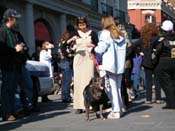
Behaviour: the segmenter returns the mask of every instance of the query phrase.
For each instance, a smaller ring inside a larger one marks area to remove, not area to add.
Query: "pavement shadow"
[[[4,121],[6,122],[0,122],[0,131],[9,131],[20,127],[25,124],[27,124],[33,122],[39,121],[51,118],[66,114],[71,113],[71,110],[67,108],[72,106],[68,103],[62,103],[61,100],[52,100],[54,101],[45,103],[39,102],[39,106],[40,110],[39,112],[32,113],[28,116],[24,116],[22,115],[17,117],[19,118],[15,121],[11,122]]]
[[[21,119],[17,120],[13,122],[10,122],[9,124],[9,122],[4,124],[0,124],[0,131],[8,131],[13,130],[22,126],[25,124],[37,121],[39,121],[55,117],[61,115],[63,115],[71,112],[67,111],[63,111],[65,112],[60,112],[48,114],[43,114],[39,115],[41,114],[34,115],[27,117],[25,117]]]

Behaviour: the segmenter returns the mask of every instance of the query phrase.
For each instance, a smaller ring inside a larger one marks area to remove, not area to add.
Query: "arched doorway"
[[[43,41],[46,41],[44,40],[51,42],[52,42],[51,34],[50,31],[49,24],[43,19],[39,19],[37,20],[36,20],[34,25],[35,31],[35,42],[36,46],[35,44],[36,48],[37,46],[41,46]]]

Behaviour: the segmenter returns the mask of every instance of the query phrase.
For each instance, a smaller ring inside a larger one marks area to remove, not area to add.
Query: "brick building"
[[[171,21],[175,22],[175,9],[173,7],[174,2],[175,4],[174,0],[169,0],[169,2],[166,0],[128,0],[128,14],[130,18],[130,22],[135,25],[138,30],[139,30],[147,23],[154,22],[158,25],[160,25],[161,22],[166,19],[173,20]],[[172,4],[168,3],[170,2],[173,2]]]

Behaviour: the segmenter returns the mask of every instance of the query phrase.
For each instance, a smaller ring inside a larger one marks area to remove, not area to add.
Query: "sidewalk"
[[[60,95],[52,95],[48,97],[54,101],[49,103],[40,103],[41,108],[41,112],[31,115],[31,116],[16,120],[15,122],[0,122],[0,131],[12,131],[10,130],[17,131],[115,131],[170,131],[175,131],[175,110],[162,110],[163,104],[152,104],[148,105],[144,103],[144,94],[142,94],[142,98],[133,102],[131,107],[128,111],[122,118],[115,120],[104,120],[96,119],[95,114],[90,114],[91,121],[87,123],[86,119],[85,114],[75,114],[71,104],[63,104],[60,99]]]

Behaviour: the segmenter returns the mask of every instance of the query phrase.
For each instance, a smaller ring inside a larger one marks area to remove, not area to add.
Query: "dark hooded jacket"
[[[173,48],[175,51],[175,33],[168,33],[164,35],[161,37],[160,37],[158,46],[157,46],[156,50],[155,55],[160,58],[161,57],[163,57],[169,59],[171,58]]]
[[[20,69],[22,61],[21,60],[21,54],[20,52],[16,52],[15,48],[15,44],[18,43],[17,34],[11,30],[7,28],[7,27],[4,23],[0,28],[0,68],[11,69]]]

